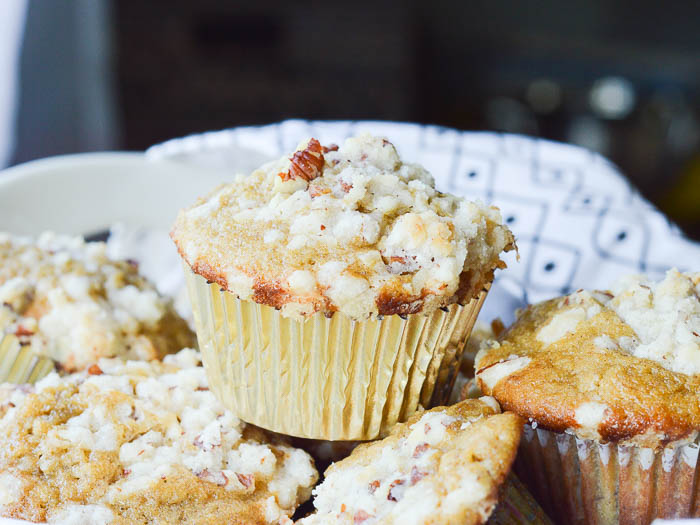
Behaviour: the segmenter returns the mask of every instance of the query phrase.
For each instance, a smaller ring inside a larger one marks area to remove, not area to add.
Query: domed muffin
[[[63,377],[51,374],[34,385],[5,385],[0,393],[0,515],[34,521],[89,524],[133,524],[162,523],[213,524],[226,523],[271,524],[286,522],[298,505],[308,498],[318,475],[308,454],[239,421],[217,401],[210,391],[196,351],[186,349],[165,357],[164,362],[124,361],[120,359],[102,359],[83,372]]]
[[[35,241],[0,233],[0,325],[5,335],[0,360],[1,380],[23,381],[37,378],[35,372],[36,359],[27,359],[28,354],[42,356],[55,362],[60,370],[70,372],[82,369],[99,358],[119,356],[146,360],[157,359],[194,343],[194,334],[174,310],[170,301],[160,296],[153,285],[140,276],[135,265],[129,262],[111,260],[106,256],[104,243],[85,243],[82,238],[72,238],[46,233]]]
[[[212,383],[219,395],[244,419],[279,432],[319,439],[369,439],[377,436],[382,428],[410,415],[420,403],[444,402],[462,346],[496,268],[504,266],[499,254],[513,247],[513,238],[496,209],[438,192],[430,175],[420,166],[402,162],[392,144],[385,139],[365,135],[348,139],[343,147],[323,146],[314,138],[300,145],[296,152],[222,187],[179,214],[171,234],[185,263],[198,335]],[[278,400],[279,414],[261,408],[253,397]],[[322,407],[311,415],[308,406]]]
[[[693,480],[697,479],[698,439],[700,424],[700,274],[683,274],[673,269],[658,283],[642,276],[623,278],[608,291],[592,292],[581,291],[527,308],[499,340],[482,349],[476,358],[477,382],[484,393],[495,397],[505,410],[511,410],[528,420],[521,458],[523,475],[550,514],[571,523],[649,523],[656,517],[684,517],[700,515],[700,490]]]
[[[413,416],[404,424],[398,424],[384,440],[361,445],[347,458],[326,469],[324,481],[314,489],[316,513],[298,521],[298,525],[333,524],[452,524],[464,525],[485,523],[494,509],[516,453],[522,429],[522,420],[512,413],[501,414],[494,400],[486,397],[479,400],[470,400],[448,407],[441,407]],[[540,514],[537,518],[523,523],[548,523]]]

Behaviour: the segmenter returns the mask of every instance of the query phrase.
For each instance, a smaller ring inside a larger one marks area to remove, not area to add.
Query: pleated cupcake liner
[[[511,473],[506,480],[501,490],[501,495],[498,504],[494,510],[488,521],[488,525],[551,525],[552,522],[541,507],[533,497],[524,484],[519,480],[515,474]]]
[[[671,444],[660,450],[625,445],[603,444],[593,440],[584,440],[565,433],[560,434],[526,425],[519,454],[516,460],[516,471],[548,514],[558,523],[577,524],[649,524],[656,518],[677,518],[700,517],[700,485],[698,463],[699,437],[692,442]]]
[[[19,384],[22,383],[34,383],[55,370],[54,362],[52,359],[39,355],[32,351],[31,346],[27,345],[22,345],[17,337],[11,334],[4,334],[0,340],[0,383],[6,382]]]
[[[212,390],[226,406],[242,420],[273,431],[299,437],[329,440],[374,440],[396,422],[406,420],[420,405],[427,407],[444,404],[452,388],[465,342],[486,296],[486,291],[465,306],[453,305],[430,315],[414,314],[404,319],[396,315],[359,322],[338,313],[329,318],[319,314],[303,321],[286,318],[273,308],[240,299],[191,271],[185,263],[185,273],[201,352]]]

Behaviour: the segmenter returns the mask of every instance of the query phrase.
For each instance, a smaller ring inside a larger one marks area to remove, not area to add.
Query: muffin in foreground
[[[698,437],[700,426],[700,274],[683,274],[671,269],[659,283],[640,276],[624,278],[606,292],[579,292],[527,308],[499,340],[482,349],[476,358],[477,382],[484,393],[495,397],[505,410],[512,410],[528,420],[518,460],[521,476],[551,516],[570,523],[649,523],[656,517],[666,518],[700,516],[700,488],[695,481],[698,476]]]
[[[314,138],[300,145],[297,151],[223,187],[179,214],[171,234],[184,261],[199,341],[214,390],[241,418],[272,430],[302,437],[325,439],[371,439],[398,420],[404,420],[421,405],[442,404],[448,394],[463,346],[496,268],[504,266],[499,254],[514,247],[512,234],[502,223],[498,210],[436,191],[432,177],[420,166],[402,162],[390,141],[365,135],[348,139],[343,147],[323,146]],[[262,398],[274,401],[275,410],[259,405]]]
[[[448,407],[440,407],[411,417],[407,423],[397,425],[388,437],[380,441],[361,445],[347,458],[326,469],[324,481],[314,490],[316,513],[298,521],[298,525],[333,524],[456,524],[465,525],[485,523],[498,502],[500,489],[508,474],[516,453],[523,423],[515,414],[500,414],[497,403],[490,397],[479,400],[470,400]]]
[[[49,375],[34,385],[3,385],[1,394],[0,447],[0,516],[61,523],[115,524],[158,523],[214,524],[223,523],[276,524],[287,519],[301,502],[308,498],[318,475],[308,454],[241,422],[220,404],[209,390],[198,353],[187,349],[165,357],[164,363],[102,359],[85,371],[68,376]]]
[[[31,377],[36,360],[26,359],[27,355],[39,356],[50,363],[55,362],[59,369],[68,372],[80,370],[101,357],[121,357],[145,360],[157,359],[194,343],[194,334],[174,310],[170,301],[160,296],[153,285],[140,276],[134,264],[124,261],[113,261],[106,256],[104,243],[85,243],[83,239],[54,235],[47,232],[35,240],[0,233],[0,326],[5,337],[0,358],[0,381],[24,382]]]

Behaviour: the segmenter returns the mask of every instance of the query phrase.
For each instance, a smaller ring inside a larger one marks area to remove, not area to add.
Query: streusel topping
[[[402,162],[392,144],[385,139],[364,135],[348,139],[342,147],[323,147],[315,138],[301,144],[293,155],[268,164],[248,175],[220,188],[178,216],[172,235],[184,260],[197,273],[243,298],[282,309],[283,316],[302,317],[318,312],[331,313],[337,310],[360,320],[372,315],[417,313],[456,302],[464,303],[477,295],[492,278],[493,269],[504,266],[498,255],[514,246],[511,232],[503,225],[497,209],[436,191],[431,175],[422,166]]]
[[[480,351],[476,360],[477,377],[482,391],[497,398],[503,407],[536,421],[538,425],[558,432],[569,431],[583,438],[628,443],[655,448],[672,441],[694,439],[700,429],[700,273],[684,274],[672,269],[658,283],[644,276],[627,277],[614,284],[609,291],[581,291],[526,308],[499,341],[492,342]]]
[[[184,320],[177,315],[170,301],[159,295],[154,286],[139,275],[136,265],[125,261],[113,261],[106,256],[104,243],[85,243],[83,239],[45,233],[35,240],[0,234],[0,326],[5,333],[15,334],[23,344],[30,344],[34,351],[52,358],[66,371],[79,370],[99,358],[120,356],[146,360],[160,358],[166,354],[194,344],[194,336]]]
[[[287,518],[308,496],[318,476],[311,458],[306,453],[241,422],[210,393],[198,353],[187,349],[165,357],[164,363],[102,359],[86,371],[62,378],[52,373],[33,387],[4,385],[0,396],[3,416],[0,425],[0,515],[37,521],[87,523],[276,523]]]
[[[436,523],[457,523],[466,525],[486,522],[498,499],[498,489],[508,472],[516,453],[522,425],[521,420],[513,414],[501,414],[498,405],[493,398],[484,397],[479,400],[468,400],[450,407],[440,407],[413,417],[405,424],[398,424],[387,439],[360,446],[347,458],[333,465],[326,471],[324,481],[314,490],[316,513],[299,521],[300,525],[341,524],[425,525]]]

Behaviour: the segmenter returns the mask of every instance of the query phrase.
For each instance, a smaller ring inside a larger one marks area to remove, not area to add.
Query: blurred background
[[[690,236],[700,240],[700,6],[699,2],[617,1],[413,1],[296,2],[264,0],[246,2],[207,0],[4,0],[0,5],[0,165],[9,165],[53,154],[110,149],[138,150],[175,136],[238,125],[268,123],[290,117],[321,119],[385,119],[439,124],[469,130],[495,130],[527,134],[581,145],[609,156],[648,198],[679,223]]]

